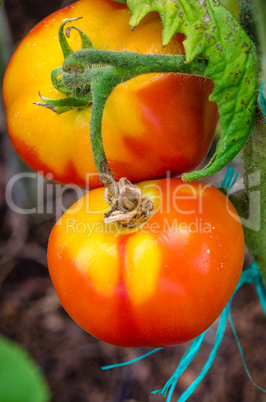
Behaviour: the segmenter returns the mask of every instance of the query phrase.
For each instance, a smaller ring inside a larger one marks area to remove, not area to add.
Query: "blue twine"
[[[218,349],[222,341],[224,334],[226,326],[226,323],[230,307],[230,303],[228,303],[225,308],[221,314],[220,318],[220,322],[217,330],[213,348],[208,359],[199,375],[197,377],[194,381],[186,390],[181,396],[178,400],[178,402],[185,402],[194,392],[198,386],[202,381],[211,367],[216,357]]]
[[[216,356],[219,347],[223,338],[230,306],[228,304],[221,314],[220,322],[218,327],[214,344],[213,348],[209,357],[201,372],[195,380],[186,390],[181,396],[178,400],[178,402],[184,402],[192,395],[207,373],[211,367]],[[193,341],[188,349],[183,356],[177,369],[171,378],[167,382],[165,386],[162,390],[156,391],[151,392],[153,393],[158,393],[164,395],[165,397],[169,387],[171,387],[167,398],[167,402],[170,402],[178,379],[189,365],[194,358],[197,354],[207,331],[199,336]],[[187,352],[189,349],[189,355]]]
[[[236,290],[234,294],[246,283],[251,284],[255,284],[257,292],[263,311],[266,317],[266,292],[264,287],[262,278],[259,272],[257,265],[253,262],[249,268],[242,273],[241,277]],[[246,372],[249,378],[253,385],[266,394],[266,389],[259,386],[254,382],[250,374],[245,361],[243,350],[235,329],[230,310],[229,313],[229,319],[233,333],[237,342],[240,353],[241,358]],[[232,301],[233,297],[230,302]]]
[[[227,168],[227,170],[222,183],[220,187],[225,189],[229,192],[231,191],[239,176],[239,173],[235,173],[234,167],[230,166]]]
[[[221,314],[220,320],[212,350],[207,361],[199,374],[192,384],[186,389],[177,401],[178,402],[185,402],[191,396],[202,381],[211,367],[214,361],[223,338],[226,327],[227,318],[229,317],[230,324],[238,346],[243,364],[248,377],[254,386],[266,394],[266,390],[259,386],[253,381],[246,364],[243,351],[233,323],[230,311],[232,301],[235,294],[244,284],[255,284],[256,286],[257,293],[265,315],[266,317],[266,293],[260,273],[256,264],[252,263],[250,267],[243,272],[240,279],[237,287],[232,297]],[[152,391],[152,394],[157,394],[162,395],[167,398],[166,402],[170,402],[172,397],[178,380],[183,373],[189,366],[192,361],[196,356],[201,346],[207,331],[207,330],[192,341],[192,342],[183,355],[177,368],[171,378],[168,380],[163,388],[159,390]],[[141,356],[128,362],[102,367],[102,370],[106,370],[131,364],[140,360],[164,348],[156,348]]]
[[[266,102],[263,94],[264,82],[262,82],[260,89],[259,96],[260,104],[265,117],[265,124],[266,122]]]
[[[139,357],[129,361],[122,363],[106,366],[101,367],[102,370],[106,370],[110,369],[124,366],[129,365],[136,362],[141,360],[160,350],[164,349],[162,348],[157,348]]]
[[[263,311],[266,317],[266,292],[264,287],[263,280],[260,274],[258,275],[257,275],[255,283],[256,287],[256,290],[262,307]],[[259,273],[258,269],[256,265],[257,264],[253,264],[256,266],[258,273]]]
[[[235,329],[232,318],[231,313],[229,313],[229,319],[233,333],[236,339],[237,343],[240,353],[243,365],[248,376],[253,385],[263,392],[266,393],[266,389],[264,389],[255,383],[252,378],[246,364],[242,347]]]
[[[152,391],[152,395],[157,393],[160,395],[166,396],[168,391],[169,391],[169,396],[168,394],[167,402],[170,401],[175,388],[177,382],[179,378],[186,369],[197,354],[199,350],[205,336],[206,332],[205,330],[205,332],[196,338],[195,338],[191,344],[187,349],[181,359],[179,365],[174,373],[171,378],[170,378],[162,389],[154,391]]]

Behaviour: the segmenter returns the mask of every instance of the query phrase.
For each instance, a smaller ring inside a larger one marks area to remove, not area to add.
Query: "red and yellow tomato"
[[[215,188],[200,182],[187,184],[178,179],[165,179],[138,183],[144,197],[148,197],[154,204],[154,209],[148,221],[133,229],[123,228],[117,223],[104,223],[103,215],[109,209],[103,198],[104,189],[100,188],[89,192],[68,210],[55,225],[50,236],[48,248],[48,265],[53,284],[64,307],[71,317],[82,327],[92,335],[108,343],[123,346],[169,346],[193,339],[209,327],[219,315],[231,297],[240,278],[244,255],[244,241],[243,230],[236,211],[226,196]]]
[[[60,98],[65,96],[53,88],[51,81],[51,71],[63,63],[63,57],[58,38],[58,28],[65,18],[84,17],[73,24],[87,33],[96,48],[111,50],[124,50],[143,53],[185,53],[182,45],[183,35],[176,35],[167,47],[162,46],[162,25],[158,15],[154,13],[148,15],[132,33],[129,23],[130,14],[127,5],[109,0],[80,0],[72,5],[56,12],[39,23],[25,38],[18,47],[7,69],[3,86],[3,91],[9,136],[16,150],[25,162],[37,171],[64,184],[88,185],[92,188],[99,186],[99,181],[93,160],[89,130],[91,107],[80,110],[75,110],[59,115],[33,104],[40,101],[38,93],[50,98]],[[207,100],[214,87],[212,81],[200,77],[174,74],[151,74],[138,77],[116,87],[106,104],[103,120],[103,139],[108,162],[117,179],[124,175],[132,181],[163,177],[168,170],[176,174],[192,170],[204,160],[212,141],[218,118],[218,110],[216,104]],[[74,51],[81,47],[79,34],[73,29],[69,42]]]

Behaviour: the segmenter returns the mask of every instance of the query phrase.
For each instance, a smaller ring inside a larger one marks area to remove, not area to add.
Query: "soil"
[[[118,348],[99,341],[88,334],[72,321],[61,306],[50,280],[47,269],[46,252],[48,237],[55,220],[54,214],[30,215],[18,214],[9,209],[4,194],[4,190],[10,177],[17,172],[30,170],[20,160],[13,150],[8,140],[4,121],[0,119],[0,279],[0,333],[17,342],[25,348],[39,366],[46,377],[52,392],[52,402],[124,402],[163,401],[163,397],[151,395],[151,391],[161,388],[173,373],[187,345],[182,345],[165,349],[133,365],[105,371],[101,371],[101,366],[124,362],[146,353],[149,349]],[[246,374],[234,336],[228,324],[227,330],[213,366],[199,387],[189,400],[193,402],[265,402],[265,395],[253,385]],[[247,366],[254,381],[266,389],[266,377],[265,368],[266,356],[265,339],[266,321],[253,286],[247,285],[238,292],[233,303],[232,312],[235,325],[244,353]],[[53,11],[72,2],[71,1],[53,0],[9,0],[4,2],[6,19],[14,46],[37,22]],[[199,354],[178,382],[172,401],[177,399],[199,373],[211,350],[217,326],[217,321],[208,332]],[[25,204],[32,206],[36,200],[34,183],[26,182],[14,189],[16,196]],[[70,205],[75,199],[75,193],[68,189],[63,196],[64,206]],[[56,197],[52,202],[56,205]],[[250,262],[247,257],[246,266]]]

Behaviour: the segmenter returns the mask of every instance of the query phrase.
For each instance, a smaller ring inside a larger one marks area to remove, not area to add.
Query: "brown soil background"
[[[147,352],[148,349],[119,348],[99,342],[84,331],[70,319],[61,306],[54,291],[48,274],[46,260],[46,250],[49,233],[54,223],[54,217],[50,215],[19,215],[9,210],[5,200],[4,191],[8,178],[17,172],[30,171],[18,158],[9,143],[1,109],[0,120],[0,291],[0,332],[24,347],[39,366],[46,377],[53,394],[52,402],[124,402],[163,401],[164,397],[151,395],[151,391],[162,387],[175,370],[182,355],[186,349],[186,345],[165,349],[134,365],[101,372],[101,366],[127,361]],[[189,401],[194,402],[266,402],[266,396],[252,385],[244,369],[235,339],[228,324],[224,339],[212,368]],[[247,365],[255,382],[265,388],[266,384],[265,364],[266,360],[265,334],[266,322],[254,288],[246,285],[236,296],[233,305],[233,318],[244,352]],[[53,0],[5,0],[4,5],[12,42],[14,46],[38,21],[57,9],[71,3],[71,1]],[[215,323],[208,333],[198,356],[193,363],[182,376],[177,385],[173,401],[186,389],[200,371],[211,350],[217,323]],[[27,205],[34,206],[34,184],[26,182],[16,189],[18,196]],[[70,205],[76,197],[71,190],[67,190],[63,197],[65,206]]]

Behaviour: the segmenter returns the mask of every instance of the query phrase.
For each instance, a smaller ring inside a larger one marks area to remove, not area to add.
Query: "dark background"
[[[25,348],[39,366],[47,379],[53,394],[53,402],[122,402],[164,401],[163,396],[151,396],[151,391],[162,387],[174,372],[182,355],[186,348],[186,344],[166,349],[131,366],[101,372],[101,366],[127,361],[147,352],[148,349],[119,348],[99,342],[76,325],[63,310],[53,288],[47,271],[46,250],[49,233],[55,221],[54,217],[50,215],[35,216],[19,215],[9,210],[5,200],[4,190],[8,180],[14,174],[21,171],[30,171],[15,154],[8,140],[2,110],[0,117],[0,333],[17,342]],[[190,400],[192,402],[259,402],[266,401],[264,394],[253,386],[245,371],[234,336],[228,324],[222,344],[212,368]],[[237,331],[244,351],[246,362],[254,381],[266,388],[265,364],[266,360],[265,336],[266,322],[254,288],[246,285],[236,296],[233,305],[232,313]],[[71,3],[71,1],[53,0],[5,0],[3,19],[8,23],[6,54],[11,54],[21,38],[40,20],[50,13]],[[173,401],[189,386],[201,369],[211,350],[217,326],[216,322],[208,332],[199,355],[181,378],[176,388]],[[36,199],[34,183],[25,181],[15,192],[25,205],[33,206]],[[64,193],[64,205],[69,205],[75,200],[75,194],[69,190]]]

